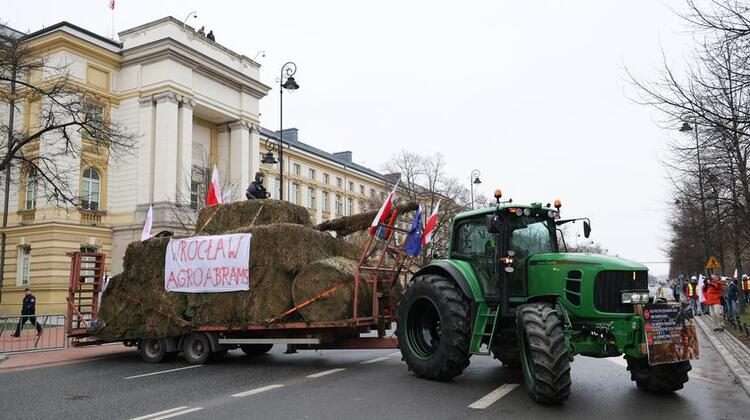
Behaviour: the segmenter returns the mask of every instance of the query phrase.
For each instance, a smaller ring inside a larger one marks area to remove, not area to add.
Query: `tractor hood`
[[[597,271],[604,270],[646,271],[648,269],[645,265],[632,261],[616,257],[598,254],[576,253],[547,253],[545,254],[537,254],[530,257],[528,262],[529,266],[543,265],[588,266],[595,266]]]

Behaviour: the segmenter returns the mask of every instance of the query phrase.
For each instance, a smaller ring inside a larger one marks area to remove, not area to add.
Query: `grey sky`
[[[628,100],[623,64],[641,76],[653,75],[661,60],[661,46],[676,63],[683,59],[691,41],[684,25],[669,8],[682,8],[683,3],[648,0],[611,1],[457,2],[417,1],[340,2],[308,1],[166,1],[116,0],[115,27],[118,31],[169,15],[181,20],[194,9],[199,16],[188,23],[214,30],[217,42],[252,58],[260,50],[266,50],[260,79],[272,86],[282,64],[289,59],[297,62],[300,90],[285,98],[285,126],[299,127],[301,140],[330,151],[353,150],[355,161],[377,169],[401,147],[422,153],[442,152],[447,158],[449,173],[467,180],[472,169],[482,171],[481,191],[489,195],[497,187],[516,202],[563,200],[563,216],[590,216],[593,224],[592,238],[622,257],[642,261],[665,261],[661,248],[667,234],[663,226],[670,188],[660,161],[669,134],[654,124],[659,115]],[[2,18],[18,30],[34,30],[65,20],[106,36],[112,19],[107,0],[15,1]],[[278,129],[278,93],[275,88],[261,104],[263,126]],[[668,266],[649,264],[654,274],[666,273]]]

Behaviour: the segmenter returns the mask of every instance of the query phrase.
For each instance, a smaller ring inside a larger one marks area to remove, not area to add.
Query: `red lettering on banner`
[[[170,286],[170,285],[174,285],[175,288],[179,287],[179,285],[176,280],[173,272],[170,272],[168,277],[167,280],[167,288],[171,287]]]
[[[229,242],[229,248],[228,252],[230,260],[231,259],[236,259],[244,237],[241,236],[237,242],[236,246],[233,250],[231,247],[232,247],[232,240],[230,237]]]
[[[218,257],[220,251],[222,254],[222,258],[226,258],[226,255],[224,251],[224,240],[220,238],[218,241],[216,245],[216,249],[215,251],[213,260],[216,260]]]
[[[185,261],[191,261],[196,259],[195,256],[196,256],[197,248],[197,242],[195,241],[189,241],[187,244],[186,258]]]

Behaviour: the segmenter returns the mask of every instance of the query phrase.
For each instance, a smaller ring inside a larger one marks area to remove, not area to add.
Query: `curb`
[[[1,363],[8,359],[8,356],[4,354],[0,354],[0,363]]]
[[[749,397],[750,397],[750,375],[746,370],[742,368],[739,362],[725,347],[715,336],[713,331],[708,327],[705,324],[700,318],[696,317],[695,320],[711,343],[716,351],[724,361],[732,374],[739,383]],[[730,340],[735,340],[738,346],[745,346],[728,333]]]

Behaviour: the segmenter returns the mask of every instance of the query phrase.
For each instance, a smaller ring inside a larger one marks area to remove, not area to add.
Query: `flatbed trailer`
[[[101,294],[105,287],[105,254],[75,252],[67,254],[71,258],[66,331],[72,346],[83,346],[117,342],[138,348],[144,362],[155,363],[171,360],[181,352],[189,363],[202,364],[219,357],[231,349],[240,348],[248,355],[265,353],[275,344],[286,344],[290,350],[355,349],[392,349],[398,346],[396,336],[387,334],[396,320],[396,309],[400,296],[390,296],[393,291],[402,290],[413,271],[414,259],[404,252],[404,244],[397,242],[409,232],[400,228],[397,216],[379,225],[381,235],[371,235],[356,267],[353,291],[353,311],[351,319],[321,322],[283,321],[290,315],[339,289],[342,285],[335,286],[273,318],[261,323],[250,323],[242,325],[203,325],[190,328],[188,334],[172,337],[123,337],[113,340],[104,340],[93,335],[98,319]],[[361,287],[370,287],[371,299],[361,301],[359,292]],[[370,316],[359,316],[361,308],[368,307]],[[181,320],[186,328],[191,325],[188,321]],[[402,287],[393,287],[399,281]]]

